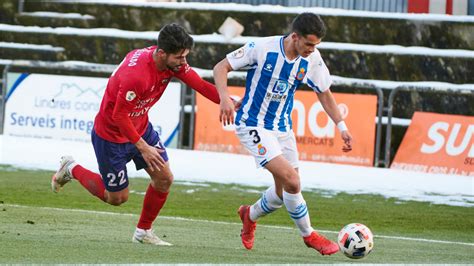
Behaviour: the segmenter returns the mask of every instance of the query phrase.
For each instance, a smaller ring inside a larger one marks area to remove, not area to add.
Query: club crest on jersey
[[[258,154],[261,155],[265,155],[267,151],[265,147],[261,144],[259,144],[258,147]]]
[[[240,48],[232,53],[232,57],[238,59],[238,58],[242,58],[244,56],[245,52],[245,50],[243,46],[242,48]]]
[[[304,79],[302,78],[304,78],[306,73],[305,74],[305,70],[304,68],[300,68],[300,69],[296,76],[296,79],[300,81]]]
[[[129,91],[126,93],[126,97],[125,97],[127,101],[133,101],[136,97],[136,93],[133,91]]]

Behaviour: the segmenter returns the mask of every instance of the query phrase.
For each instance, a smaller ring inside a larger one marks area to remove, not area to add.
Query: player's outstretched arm
[[[229,125],[234,123],[234,111],[236,104],[232,102],[228,91],[227,84],[227,76],[229,72],[233,70],[226,57],[224,59],[214,66],[213,70],[216,87],[219,94],[220,100],[220,113],[219,118],[221,123],[225,125]]]
[[[325,91],[317,94],[320,101],[324,109],[329,116],[337,126],[340,132],[341,132],[341,136],[344,142],[344,145],[342,149],[344,152],[348,152],[352,150],[352,145],[353,139],[340,113],[339,109],[333,96],[329,89]]]
[[[214,85],[202,79],[189,65],[185,65],[181,71],[176,74],[176,77],[180,79],[190,87],[198,92],[205,97],[217,104],[221,103],[220,102],[218,93]]]

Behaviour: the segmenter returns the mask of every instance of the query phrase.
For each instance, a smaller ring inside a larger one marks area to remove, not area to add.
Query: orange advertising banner
[[[347,164],[373,166],[375,135],[375,123],[377,98],[373,95],[361,95],[334,93],[336,101],[348,127],[354,139],[353,150],[347,153],[342,152],[343,142],[336,126],[325,112],[315,93],[311,91],[296,91],[292,115],[293,127],[301,160],[342,163]],[[219,122],[219,106],[212,103],[201,95],[197,94],[197,107],[195,125],[194,149],[199,150],[238,153],[247,153],[240,143],[234,132],[234,126],[222,126]],[[245,87],[229,87],[230,94],[238,98],[244,95]]]
[[[451,115],[421,112],[415,112],[410,125],[403,139],[390,168],[409,170],[430,173],[449,174],[469,176],[474,176],[474,117],[470,116]]]

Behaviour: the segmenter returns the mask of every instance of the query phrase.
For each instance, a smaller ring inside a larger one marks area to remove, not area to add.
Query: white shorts
[[[256,162],[257,168],[263,167],[271,160],[277,156],[281,155],[288,160],[291,166],[298,169],[299,162],[295,136],[293,131],[285,132],[268,130],[260,127],[256,127],[236,126],[236,134],[242,144],[254,157]]]

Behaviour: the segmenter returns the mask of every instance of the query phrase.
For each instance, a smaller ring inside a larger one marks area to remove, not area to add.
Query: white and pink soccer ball
[[[373,248],[374,244],[373,237],[372,233],[368,227],[362,224],[358,223],[353,223],[347,225],[342,228],[338,235],[338,244],[341,251],[345,255],[350,258],[357,259],[363,258],[369,254]]]

